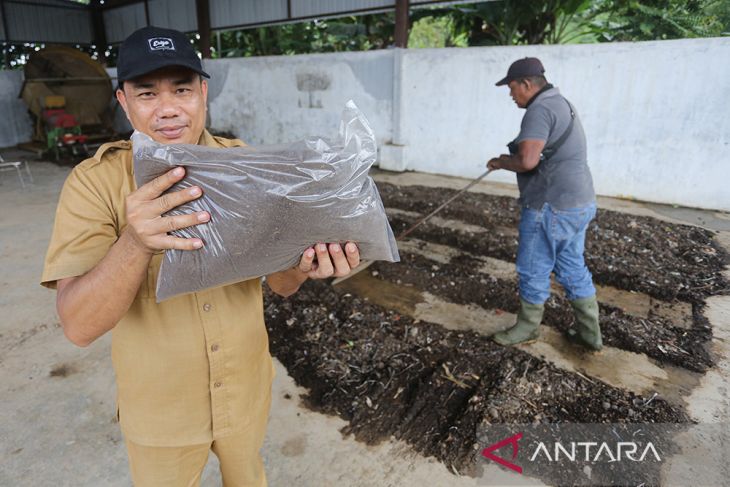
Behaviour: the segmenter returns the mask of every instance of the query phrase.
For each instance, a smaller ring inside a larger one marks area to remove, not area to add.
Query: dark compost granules
[[[204,210],[211,214],[211,222],[172,232],[178,237],[201,238],[206,245],[198,251],[167,250],[161,267],[157,287],[157,300],[268,274],[293,267],[307,247],[318,242],[342,242],[349,240],[357,242],[363,259],[398,261],[398,250],[377,189],[368,172],[377,155],[375,137],[366,120],[354,104],[350,101],[344,110],[338,138],[331,140],[312,138],[284,145],[221,149],[192,145],[159,145],[143,134],[133,134],[135,179],[139,186],[177,166],[185,166],[186,178],[170,189],[175,191],[196,185],[203,189],[203,197],[173,209],[167,215],[178,215]]]

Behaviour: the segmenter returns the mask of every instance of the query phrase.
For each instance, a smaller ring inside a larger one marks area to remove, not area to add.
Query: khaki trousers
[[[207,461],[210,449],[218,458],[224,487],[266,487],[267,483],[260,451],[263,444],[268,418],[267,413],[260,421],[256,421],[244,432],[215,440],[210,443],[177,447],[153,447],[141,445],[126,440],[132,479],[135,487],[194,487],[199,486],[202,472]]]

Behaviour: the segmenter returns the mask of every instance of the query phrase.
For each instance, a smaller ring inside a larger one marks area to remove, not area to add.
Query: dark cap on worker
[[[126,38],[120,47],[117,64],[117,78],[119,83],[130,80],[168,66],[180,66],[188,68],[205,77],[211,78],[202,68],[202,63],[184,33],[175,30],[149,26],[139,29]]]
[[[511,64],[505,77],[496,83],[496,86],[500,86],[508,84],[510,81],[521,78],[532,76],[539,76],[544,74],[545,70],[540,60],[533,57],[526,57],[516,61]]]

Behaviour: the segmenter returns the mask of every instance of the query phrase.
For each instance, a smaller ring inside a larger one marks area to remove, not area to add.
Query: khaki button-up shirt
[[[274,369],[268,347],[268,337],[264,323],[261,281],[256,279],[176,297],[157,304],[155,298],[156,281],[163,254],[159,253],[152,257],[147,274],[128,312],[112,331],[112,358],[118,386],[117,402],[121,428],[126,437],[135,443],[152,446],[178,446],[205,443],[246,429],[252,421],[261,420],[269,406]],[[125,197],[136,189],[133,174],[132,146],[128,140],[102,145],[94,157],[75,167],[64,184],[57,209],[54,227],[45,262],[41,284],[55,289],[56,280],[83,275],[92,269],[107,253],[126,226]],[[198,144],[213,147],[244,146],[241,141],[213,137],[205,130]]]

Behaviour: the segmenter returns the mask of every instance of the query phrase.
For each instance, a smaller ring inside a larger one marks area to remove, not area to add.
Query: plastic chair
[[[6,161],[0,154],[0,171],[10,171],[15,170],[21,183],[22,188],[25,189],[26,187],[25,181],[23,175],[22,166],[25,165],[25,171],[29,179],[30,183],[33,183],[33,178],[27,161]]]

